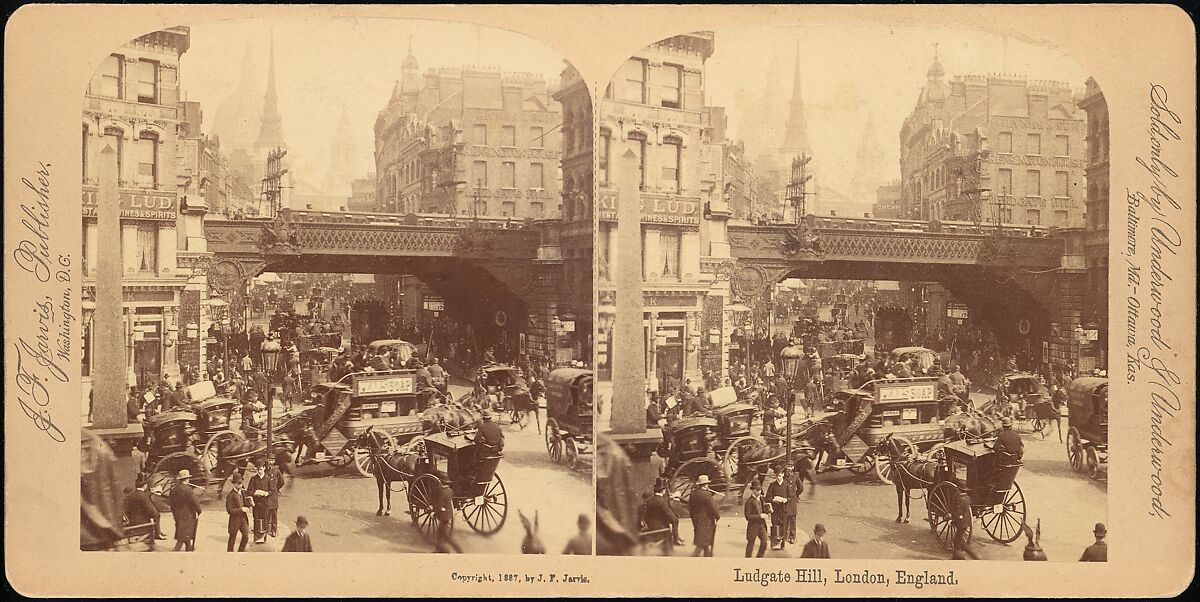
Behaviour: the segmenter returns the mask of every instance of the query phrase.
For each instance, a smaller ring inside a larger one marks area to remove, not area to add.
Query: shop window
[[[529,209],[530,217],[537,219],[542,219],[544,216],[544,204],[539,201],[534,201],[529,203]]]
[[[148,273],[157,273],[158,229],[155,224],[139,224],[136,231],[137,239],[137,266],[139,272]]]
[[[680,276],[681,234],[677,231],[663,231],[660,235],[660,241],[662,273],[663,279],[670,280],[678,280]]]

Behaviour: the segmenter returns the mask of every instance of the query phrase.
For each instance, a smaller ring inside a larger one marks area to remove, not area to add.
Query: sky
[[[855,158],[869,113],[874,115],[877,138],[887,160],[874,167],[874,177],[882,184],[899,177],[899,132],[904,119],[912,112],[936,50],[949,82],[954,75],[1018,74],[1034,79],[1063,81],[1081,90],[1089,74],[1073,59],[1052,48],[980,31],[946,28],[837,25],[736,28],[715,31],[715,51],[706,64],[706,99],[710,105],[727,107],[731,137],[737,138],[740,125],[738,100],[749,94],[762,96],[771,55],[776,55],[783,80],[777,85],[783,96],[778,126],[780,140],[786,125],[786,111],[792,91],[792,78],[798,43],[802,64],[802,86],[809,140],[820,183],[848,193],[855,168]]]
[[[428,20],[348,17],[311,19],[240,19],[191,24],[191,45],[180,61],[181,94],[188,100],[200,101],[204,117],[203,132],[210,133],[218,105],[236,88],[247,47],[254,53],[258,71],[262,74],[255,93],[260,102],[265,89],[270,40],[274,34],[277,91],[284,135],[289,148],[287,163],[294,177],[319,185],[324,179],[324,164],[329,158],[328,147],[344,107],[349,117],[357,159],[356,170],[361,176],[374,170],[373,126],[378,113],[388,101],[411,38],[422,76],[427,68],[479,65],[542,75],[552,87],[557,87],[564,65],[562,56],[536,40],[498,28]]]

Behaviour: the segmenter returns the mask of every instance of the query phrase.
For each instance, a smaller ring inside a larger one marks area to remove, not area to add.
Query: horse
[[[543,544],[537,534],[539,526],[537,510],[532,522],[518,509],[519,517],[525,530],[525,536],[521,544],[521,554],[545,554],[545,549]]]
[[[909,458],[900,450],[900,446],[889,435],[879,444],[882,451],[888,455],[893,468],[892,479],[897,494],[898,514],[895,523],[908,523],[911,498],[910,494],[912,490],[919,489],[923,490],[927,498],[934,484],[940,464],[936,461],[913,458]]]
[[[371,458],[372,472],[376,480],[379,502],[376,516],[390,516],[390,505],[391,483],[399,481],[407,482],[417,471],[417,467],[422,457],[423,438],[418,437],[394,450],[385,450],[385,437],[369,429],[360,437]]]

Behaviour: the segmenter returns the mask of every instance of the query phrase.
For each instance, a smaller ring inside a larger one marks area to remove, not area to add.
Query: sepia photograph
[[[1108,111],[1102,89],[1070,56],[1017,39],[963,29],[871,26],[762,26],[680,34],[652,44],[623,63],[600,101],[597,184],[598,341],[600,457],[597,464],[599,554],[693,556],[1101,561],[1106,560],[1108,385]]]
[[[166,28],[134,38],[104,58],[88,85],[82,115],[82,550],[524,553],[592,554],[593,484],[591,470],[591,98],[575,68],[539,42],[496,28],[435,20],[325,19],[234,19]]]

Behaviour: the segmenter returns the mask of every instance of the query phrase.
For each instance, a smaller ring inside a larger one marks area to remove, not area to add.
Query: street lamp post
[[[794,344],[790,344],[781,350],[780,355],[781,370],[792,390],[787,401],[786,414],[786,443],[785,462],[791,464],[792,452],[792,418],[794,411],[795,390],[798,382],[801,368],[805,359],[804,351]]]
[[[266,452],[269,458],[273,451],[273,399],[271,393],[275,374],[278,366],[279,356],[282,350],[280,343],[269,337],[260,346],[264,371],[266,375],[266,389],[263,394],[267,406],[266,429]]]

